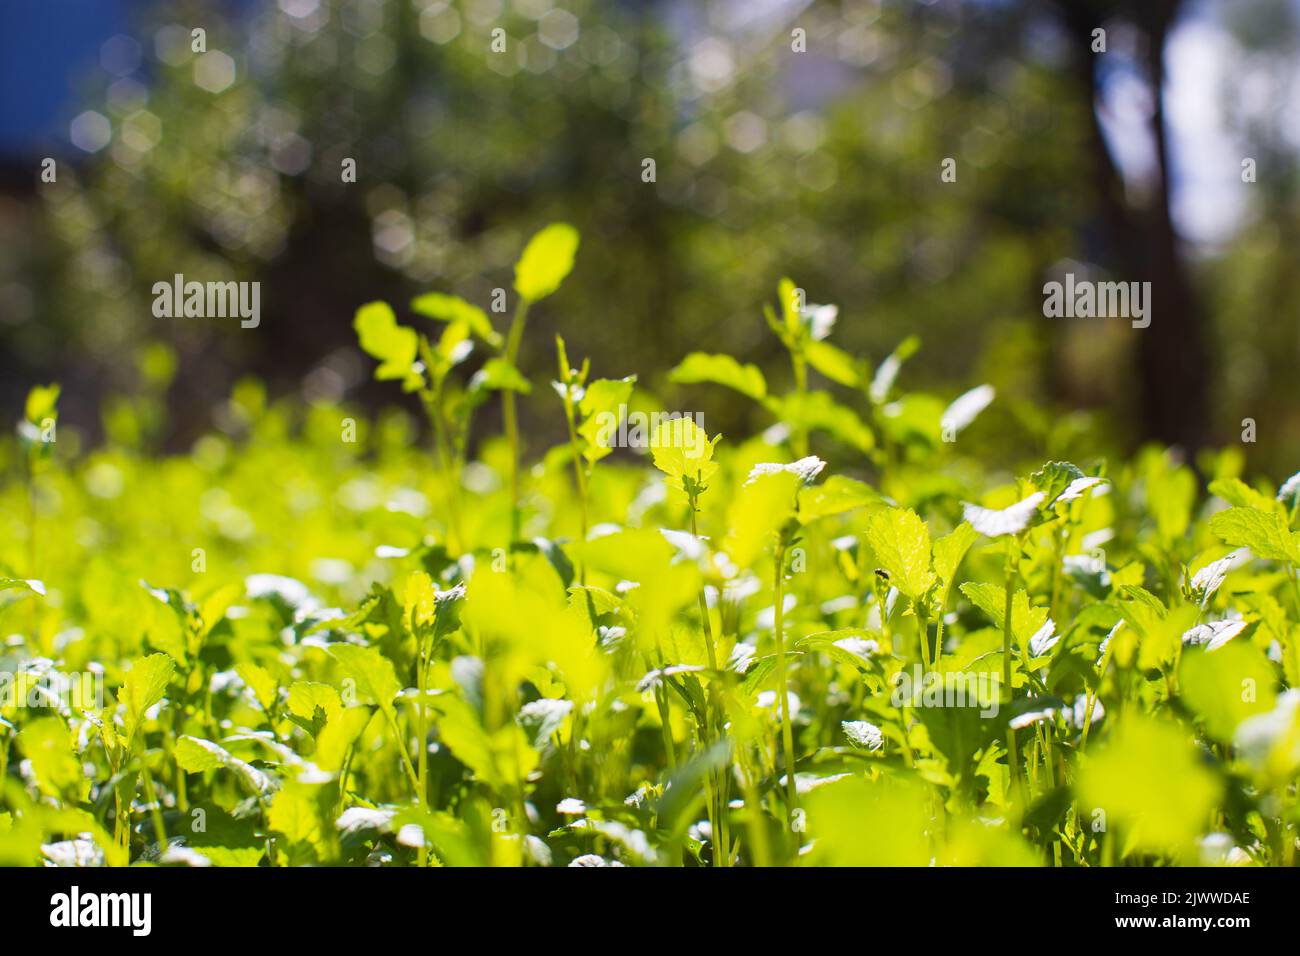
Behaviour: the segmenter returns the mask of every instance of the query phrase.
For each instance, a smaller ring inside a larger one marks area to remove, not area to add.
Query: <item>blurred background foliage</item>
[[[1243,446],[1252,468],[1289,475],[1300,440],[1297,203],[1297,4],[1289,0],[457,0],[271,0],[104,3],[84,21],[34,0],[12,0],[0,9],[5,112],[0,190],[0,402],[14,410],[34,382],[63,381],[60,427],[151,448],[188,449],[208,428],[239,429],[235,382],[255,375],[273,396],[298,395],[313,404],[390,402],[355,343],[350,319],[360,303],[385,298],[418,325],[403,304],[426,290],[454,291],[487,309],[525,239],[549,220],[572,221],[584,236],[573,280],[538,309],[521,364],[533,379],[553,376],[555,331],[603,377],[633,373],[671,409],[703,412],[708,431],[735,435],[766,424],[745,399],[718,388],[668,384],[667,373],[688,351],[730,351],[782,386],[789,370],[760,313],[787,274],[816,302],[840,305],[837,344],[876,363],[912,333],[924,342],[904,381],[949,399],[980,381],[995,385],[999,399],[972,431],[994,459],[1131,449],[1147,438],[1196,449],[1241,441],[1242,419],[1256,420],[1259,441]],[[1042,284],[1065,273],[1154,283],[1153,326],[1135,331],[1125,320],[1044,319]],[[151,286],[178,273],[200,281],[261,281],[262,322],[153,318]],[[563,417],[541,392],[522,409],[525,438],[534,454],[563,437]],[[52,82],[68,87],[42,115],[27,115]],[[58,158],[57,182],[40,181],[43,157]],[[957,159],[957,182],[941,182],[941,162]],[[1241,182],[1244,157],[1256,160],[1257,182]],[[207,53],[190,49],[195,27],[206,30]],[[1093,53],[1094,28],[1106,29],[1107,52]],[[356,160],[356,183],[342,182],[343,160]],[[506,52],[490,50],[495,28],[506,30]],[[492,405],[476,430],[497,431]],[[656,182],[643,182],[644,159],[655,160]]]

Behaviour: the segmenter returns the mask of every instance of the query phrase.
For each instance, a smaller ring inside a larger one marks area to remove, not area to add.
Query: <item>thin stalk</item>
[[[575,476],[580,505],[582,541],[586,541],[589,529],[588,500],[586,477],[583,458],[576,433],[575,418],[569,388],[566,384],[565,389],[564,406],[570,443],[572,451]],[[579,585],[585,584],[585,569],[580,561],[577,570]]]
[[[917,628],[923,667],[926,672],[933,669],[929,644],[928,625],[928,620],[923,603],[918,601],[913,608],[917,621]]]
[[[785,545],[781,543],[776,549],[774,575],[774,632],[777,655],[777,674],[783,749],[784,747],[787,790],[787,821],[793,834],[793,824],[797,801],[793,733],[789,708],[788,677],[785,655],[783,628],[784,571]]]
[[[1005,569],[1004,629],[1003,656],[1003,703],[1009,705],[1013,698],[1011,676],[1011,648],[1013,628],[1013,599],[1016,574],[1016,566],[1020,544],[1018,537],[1009,538]],[[1009,726],[1007,731],[1008,754],[1010,779],[1020,791],[1023,787],[1023,780],[1019,771],[1019,759],[1015,729]],[[1024,796],[1022,791],[1021,802]]]
[[[403,766],[417,803],[420,790],[420,781],[406,747],[402,733],[395,717],[385,710],[385,715],[398,746]]]
[[[511,512],[511,543],[519,539],[521,522],[519,469],[520,447],[516,408],[516,395],[511,389],[503,390],[503,419],[510,452],[510,488],[512,505]],[[528,299],[519,298],[507,335],[505,358],[511,367],[515,367],[529,308]]]
[[[748,748],[744,747],[738,753],[741,775],[741,783],[745,804],[745,817],[751,845],[754,865],[761,868],[770,867],[772,863],[767,831],[763,819],[763,810],[760,795],[747,756]]]
[[[424,804],[427,798],[428,768],[428,744],[427,683],[428,665],[432,650],[432,641],[422,642],[417,665],[417,682],[419,697],[416,714],[417,720],[417,793],[415,803]],[[429,863],[429,850],[427,842],[422,840],[419,853],[419,865],[426,868]]]
[[[715,852],[713,865],[725,867],[729,864],[729,849],[727,845],[725,774],[716,770],[709,772],[710,782],[709,786],[710,820]],[[702,585],[698,595],[698,600],[709,668],[716,673],[718,666],[710,615],[706,596]],[[721,710],[712,681],[709,690],[708,724],[703,733],[703,744],[707,748],[713,739],[720,738],[722,729]],[[692,536],[698,538],[698,529],[695,498],[690,500],[690,527]]]
[[[338,796],[334,816],[339,817],[344,809],[345,797],[350,769],[355,751],[354,745],[349,745],[346,752],[340,775]]]
[[[940,604],[936,617],[936,634],[933,663],[937,666],[941,661],[943,646],[944,615],[945,613],[944,607]]]
[[[797,393],[803,396],[807,391],[807,376],[806,361],[800,352],[794,351],[791,355]],[[806,429],[801,426],[794,429],[792,436],[797,457],[801,458],[808,455],[808,434]]]
[[[160,851],[166,846],[168,841],[162,813],[161,803],[156,794],[148,764],[147,748],[141,753],[141,763],[142,779],[146,798],[149,802],[155,831],[155,835]]]

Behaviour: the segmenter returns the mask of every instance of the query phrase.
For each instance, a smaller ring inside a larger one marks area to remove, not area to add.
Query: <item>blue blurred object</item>
[[[78,85],[97,67],[102,44],[116,34],[128,31],[136,13],[148,5],[140,0],[6,0],[0,4],[0,154],[14,158],[33,155],[40,148],[66,149],[68,141],[67,122],[76,111]]]

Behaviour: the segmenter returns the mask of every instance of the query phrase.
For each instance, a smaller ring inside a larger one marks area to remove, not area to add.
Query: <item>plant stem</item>
[[[1011,674],[1011,647],[1013,631],[1013,598],[1020,541],[1018,536],[1012,536],[1009,540],[1005,566],[1005,583],[1003,635],[1003,704],[1010,704],[1013,697]],[[1018,792],[1023,785],[1019,770],[1019,757],[1014,727],[1008,726],[1007,732],[1008,752],[1008,766],[1011,782]]]
[[[163,818],[161,804],[156,794],[148,764],[147,746],[141,753],[141,763],[142,779],[146,798],[149,802],[155,831],[155,838],[158,844],[160,852],[166,847],[168,841]]]
[[[572,451],[575,476],[580,505],[582,541],[586,541],[589,528],[587,487],[583,456],[577,438],[573,405],[567,384],[565,388],[564,406],[570,443]],[[585,569],[580,562],[577,569],[578,581],[580,585],[585,584]]]
[[[709,773],[710,781],[710,821],[714,846],[714,866],[729,866],[729,853],[726,820],[727,805],[725,773],[712,769]],[[716,691],[716,676],[711,678],[708,696],[708,725],[705,730],[703,742],[706,748],[716,739],[720,739],[722,734],[722,717]],[[707,598],[702,584],[698,599],[709,669],[716,675],[718,665]],[[690,524],[691,534],[698,539],[698,528],[696,514],[696,501],[693,496],[690,501]]]
[[[807,393],[807,378],[806,361],[801,353],[796,351],[791,353],[792,362],[797,392],[802,395]],[[792,435],[796,456],[800,458],[808,455],[808,432],[803,426],[799,426],[794,431]]]
[[[788,676],[785,655],[783,631],[784,571],[785,547],[784,543],[778,545],[775,556],[774,577],[774,634],[776,643],[778,687],[783,750],[784,748],[787,789],[787,821],[793,835],[793,824],[797,801],[793,733],[789,708]]]
[[[519,539],[521,521],[520,508],[520,490],[519,469],[520,447],[516,408],[516,394],[507,388],[503,393],[503,417],[506,434],[510,449],[510,489],[512,505],[511,512],[511,543]],[[515,368],[529,307],[529,301],[520,297],[509,327],[506,344],[505,359],[511,367]]]

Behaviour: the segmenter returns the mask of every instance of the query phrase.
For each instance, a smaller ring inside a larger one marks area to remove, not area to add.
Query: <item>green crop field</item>
[[[59,385],[34,389],[0,449],[0,863],[455,866],[1123,865],[1156,864],[1295,865],[1300,757],[1300,476],[1245,476],[1239,452],[1204,454],[1192,465],[1153,445],[1130,460],[1007,461],[995,434],[970,443],[967,430],[998,395],[979,383],[952,402],[907,388],[911,338],[886,357],[853,355],[834,345],[836,313],[786,279],[751,314],[788,353],[790,390],[780,392],[745,355],[697,352],[682,357],[670,379],[701,392],[730,388],[758,406],[767,425],[759,434],[714,434],[694,415],[671,415],[629,368],[592,368],[556,310],[541,329],[529,309],[583,276],[578,232],[560,223],[541,230],[521,252],[504,315],[446,293],[361,307],[353,325],[377,379],[420,400],[428,442],[401,411],[372,415],[328,402],[270,401],[255,380],[240,383],[187,455],[150,450],[174,366],[163,347],[141,353],[142,391],[105,407],[106,441],[90,450],[59,424]],[[521,405],[561,426],[568,439],[545,449],[519,423]],[[554,353],[551,381],[529,381],[519,357]]]

